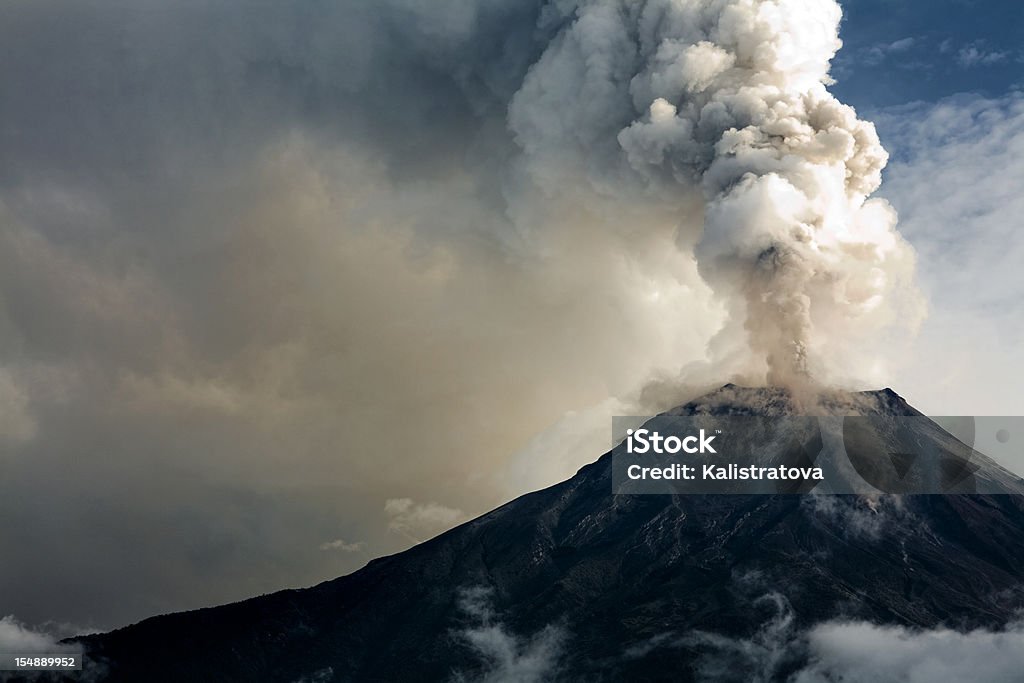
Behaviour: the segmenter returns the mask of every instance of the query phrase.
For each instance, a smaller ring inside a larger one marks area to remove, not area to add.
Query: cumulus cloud
[[[557,679],[560,657],[564,650],[567,634],[563,628],[549,625],[531,637],[522,637],[513,633],[501,621],[491,604],[491,591],[483,587],[475,587],[462,590],[458,604],[463,614],[471,621],[467,627],[457,632],[457,636],[465,642],[484,663],[483,670],[473,675],[457,672],[452,681],[483,683],[540,683]]]

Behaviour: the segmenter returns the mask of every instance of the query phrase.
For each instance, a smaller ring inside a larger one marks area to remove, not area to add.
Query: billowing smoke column
[[[659,412],[726,381],[793,383],[809,373],[816,383],[879,386],[898,341],[914,261],[885,202],[869,200],[885,158],[872,129],[824,90],[841,14],[833,0],[223,0],[200,2],[51,0],[0,3],[0,122],[0,188],[0,513],[30,526],[0,528],[0,548],[20,544],[0,568],[5,608],[32,622],[67,620],[113,626],[142,618],[134,604],[161,611],[239,598],[237,575],[252,576],[253,590],[339,573],[337,538],[376,554],[457,521],[457,510],[487,510],[509,496],[562,480],[604,447],[609,415]],[[184,500],[196,514],[173,517],[207,563],[167,566],[167,537],[146,530],[164,527]],[[87,525],[59,547],[44,542],[57,517]],[[92,582],[80,597],[51,589],[73,573]],[[360,490],[341,497],[329,483],[353,480]],[[128,577],[116,549],[136,548]],[[400,467],[381,467],[381,455],[405,454]],[[88,596],[125,594],[104,608]],[[223,537],[250,539],[224,553]],[[330,530],[331,520],[367,520]]]
[[[703,198],[702,232],[691,241],[700,274],[723,301],[733,324],[742,325],[768,383],[798,384],[816,370],[815,352],[851,330],[891,322],[891,313],[879,314],[889,292],[911,277],[913,252],[895,231],[896,214],[884,200],[867,198],[879,185],[887,156],[872,126],[827,92],[829,62],[841,44],[837,34],[841,11],[834,0],[581,0],[575,3],[554,3],[567,22],[528,74],[510,106],[510,123],[522,148],[526,172],[539,183],[550,182],[562,156],[583,156],[590,182],[601,192],[655,203],[697,193]],[[681,227],[680,244],[687,244],[686,226]]]

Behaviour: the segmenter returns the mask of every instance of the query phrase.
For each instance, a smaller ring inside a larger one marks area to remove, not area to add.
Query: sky
[[[1022,280],[1015,272],[1022,256],[1019,188],[1024,171],[1021,159],[1024,76],[1024,8],[1015,3],[944,0],[932,3],[851,0],[844,3],[843,48],[834,62],[835,93],[875,123],[891,158],[880,194],[890,199],[900,214],[900,229],[918,252],[919,281],[928,295],[930,312],[915,342],[913,353],[891,385],[928,414],[1019,415],[1024,405],[1019,387],[1024,386],[1024,366],[1016,349],[1024,335],[1024,309],[1021,305]]]
[[[727,371],[743,352],[718,271],[693,254],[722,255],[690,229],[702,201],[693,188],[666,193],[661,168],[643,188],[608,162],[609,123],[621,115],[592,71],[622,65],[572,61],[564,3],[488,0],[266,3],[80,2],[8,2],[0,10],[0,511],[0,583],[0,624],[66,633],[120,626],[157,613],[201,607],[334,578],[573,472],[606,449],[612,414],[666,408],[734,375]],[[894,207],[917,274],[885,294],[893,302],[884,333],[840,326],[824,346],[856,364],[843,381],[861,388],[888,385],[929,414],[1024,415],[1022,182],[1024,171],[1024,6],[1010,2],[846,1],[829,91],[875,125],[890,158],[877,193]],[[579,49],[608,50],[601,24],[575,36]],[[638,114],[637,154],[661,143]],[[532,72],[549,43],[564,49]],[[570,93],[558,88],[578,81],[595,87]]]
[[[844,16],[842,31],[844,49],[833,62],[833,74],[839,82],[832,89],[841,98],[866,112],[916,101],[931,102],[960,93],[969,92],[998,97],[1021,84],[1021,46],[1019,37],[1024,27],[1024,13],[1015,3],[989,0],[940,0],[930,3],[883,0],[849,0],[843,4]]]

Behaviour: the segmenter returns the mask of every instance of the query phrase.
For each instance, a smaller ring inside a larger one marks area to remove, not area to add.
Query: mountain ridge
[[[915,627],[996,627],[1010,622],[1024,603],[1024,495],[847,496],[803,495],[743,496],[613,496],[610,451],[565,481],[525,495],[401,553],[375,559],[356,572],[308,588],[286,590],[227,605],[156,617],[104,634],[75,639],[104,670],[102,680],[300,681],[433,680],[485,676],[495,663],[480,647],[480,633],[505,637],[523,653],[543,644],[542,634],[561,634],[561,649],[552,645],[551,675],[569,680],[696,680],[698,651],[692,643],[649,646],[667,633],[712,632],[724,638],[749,638],[771,617],[764,605],[785,604],[795,624],[807,626],[836,617]],[[790,414],[794,407],[784,392],[727,386],[674,409],[668,414],[739,414],[757,404],[760,414]],[[847,395],[846,403],[888,414],[921,415],[891,389]]]

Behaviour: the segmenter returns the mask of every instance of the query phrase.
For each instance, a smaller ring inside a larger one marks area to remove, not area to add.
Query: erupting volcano
[[[1024,482],[978,454],[974,476],[997,484],[998,493],[907,496],[817,495],[612,495],[612,456],[609,452],[561,484],[527,495],[400,554],[375,560],[355,573],[308,589],[284,591],[232,605],[153,618],[131,627],[81,639],[88,659],[105,668],[109,681],[234,681],[507,680],[782,681],[793,675],[843,675],[842,662],[823,661],[814,651],[814,633],[848,623],[873,628],[1007,628],[1024,604]],[[795,403],[787,390],[741,388],[730,385],[669,412],[677,416],[793,415]],[[891,419],[922,416],[894,392],[832,393],[829,411]],[[879,460],[887,463],[893,444],[880,444]],[[950,436],[933,424],[932,440]]]

